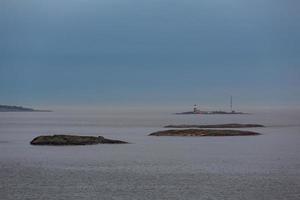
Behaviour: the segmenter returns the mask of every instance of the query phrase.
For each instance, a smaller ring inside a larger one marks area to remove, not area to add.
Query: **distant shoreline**
[[[50,110],[42,110],[30,108],[19,106],[4,105],[0,105],[0,112],[53,112]]]

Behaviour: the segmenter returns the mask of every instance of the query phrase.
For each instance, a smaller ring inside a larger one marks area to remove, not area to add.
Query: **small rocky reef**
[[[223,130],[203,129],[183,129],[185,130],[179,129],[181,130],[168,130],[155,132],[150,134],[149,136],[203,136],[243,136],[260,135],[260,133],[253,132],[251,131],[231,130]]]
[[[208,125],[170,125],[164,127],[166,128],[251,128],[260,127],[264,127],[264,125],[258,124],[244,124],[233,123],[229,124],[224,124]]]
[[[107,139],[102,136],[97,136],[99,137],[93,136],[86,136],[68,135],[48,135],[44,136],[39,136],[33,139],[30,143],[32,145],[58,145],[56,146],[62,145],[60,146],[67,145],[84,145],[103,144],[124,144],[128,143],[124,141]]]
[[[16,106],[4,105],[0,105],[0,112],[52,112],[49,110],[39,110],[31,108],[28,108],[20,106]]]

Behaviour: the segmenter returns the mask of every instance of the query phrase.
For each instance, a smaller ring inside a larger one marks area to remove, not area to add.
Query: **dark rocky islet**
[[[242,115],[251,114],[249,113],[239,112],[235,112],[231,111],[233,112],[219,111],[190,111],[186,112],[174,113],[177,115],[200,115],[198,114],[205,115]]]
[[[44,136],[39,136],[33,139],[30,143],[32,145],[55,145],[59,146],[68,145],[84,145],[103,144],[125,144],[128,142],[117,140],[107,139],[102,136],[87,136],[67,135],[46,135]]]
[[[160,131],[149,134],[149,136],[185,136],[183,137],[190,136],[198,136],[202,137],[207,136],[243,136],[260,135],[260,133],[250,131],[232,130],[223,130],[203,129],[183,129],[185,130],[179,129],[181,130],[170,130]]]
[[[41,110],[30,108],[19,106],[4,105],[0,105],[0,112],[52,112],[49,110]]]
[[[260,127],[264,127],[264,125],[258,124],[241,124],[235,123],[232,123],[228,124],[224,124],[208,125],[185,125],[187,124],[179,125],[170,125],[164,127],[166,128],[251,128]]]

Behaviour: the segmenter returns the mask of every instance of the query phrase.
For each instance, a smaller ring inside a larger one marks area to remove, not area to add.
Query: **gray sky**
[[[300,22],[299,1],[293,0],[226,0],[187,0],[183,1],[173,0],[54,0],[50,1],[42,0],[1,0],[0,5],[0,103],[37,104],[113,104],[191,104],[196,101],[205,104],[223,104],[230,94],[234,95],[242,105],[299,105],[300,99],[299,84],[300,86]]]

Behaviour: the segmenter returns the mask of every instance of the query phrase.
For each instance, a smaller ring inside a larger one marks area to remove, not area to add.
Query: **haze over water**
[[[59,110],[48,113],[0,113],[0,174],[1,180],[0,196],[5,200],[32,199],[163,199],[266,199],[291,200],[298,199],[300,195],[300,158],[299,154],[300,134],[299,111],[288,111],[284,110],[264,111],[247,115],[195,115],[185,116],[173,115],[168,111],[134,110],[106,111],[97,109],[92,111],[76,110]],[[162,126],[170,124],[205,124],[234,123],[262,123],[268,127],[249,129],[264,134],[259,136],[187,138],[183,137],[151,137],[146,135],[157,130],[163,130]],[[84,135],[101,135],[109,138],[120,139],[130,142],[130,144],[119,145],[66,146],[62,147],[40,146],[32,146],[28,143],[36,136],[46,134],[62,134],[68,133]]]
[[[112,200],[159,200],[163,199],[192,200],[291,200],[300,199],[300,95],[299,91],[300,79],[300,1],[294,0],[152,0],[148,1],[138,0],[0,0],[0,105],[18,105],[27,107],[51,109],[55,112],[0,113],[0,199],[7,200],[58,200]],[[163,126],[171,124],[218,124],[223,123],[254,123],[266,125],[268,127],[248,129],[262,133],[258,136],[240,137],[151,137],[147,135],[155,131],[164,130]],[[73,134],[101,136],[131,142],[125,145],[59,146],[32,146],[28,143],[35,137],[47,134]],[[236,111],[250,112],[250,115],[173,115],[172,113],[189,111],[192,104],[199,104],[201,110],[222,110],[229,107],[229,98],[232,94]]]

